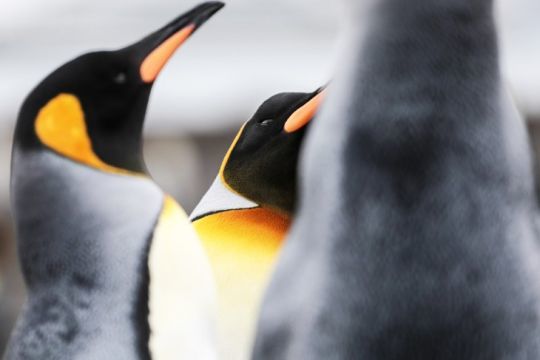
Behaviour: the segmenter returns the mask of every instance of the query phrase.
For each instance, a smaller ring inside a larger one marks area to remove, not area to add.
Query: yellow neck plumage
[[[258,207],[244,209],[224,211],[202,217],[194,222],[195,229],[201,239],[212,266],[218,289],[219,311],[218,332],[220,336],[220,345],[223,357],[247,360],[252,343],[260,301],[266,287],[279,251],[290,224],[289,219],[269,210]]]

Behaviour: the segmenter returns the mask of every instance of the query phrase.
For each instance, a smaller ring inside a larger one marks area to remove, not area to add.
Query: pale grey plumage
[[[329,100],[307,141],[302,170],[302,193],[300,213],[283,251],[262,309],[253,359],[359,359],[368,360],[415,359],[540,359],[540,258],[534,222],[536,215],[530,157],[523,121],[516,112],[501,81],[492,0],[372,0],[365,33],[355,24],[350,44],[350,56],[343,60],[343,69],[330,90]],[[350,3],[354,22],[359,22],[358,1]]]
[[[139,317],[147,314],[148,270],[145,256],[163,203],[163,193],[149,178],[110,174],[78,164],[48,151],[22,152],[15,149],[13,161],[13,207],[16,220],[22,270],[27,284],[29,296],[13,335],[6,355],[7,359],[132,359],[147,358],[148,331]]]

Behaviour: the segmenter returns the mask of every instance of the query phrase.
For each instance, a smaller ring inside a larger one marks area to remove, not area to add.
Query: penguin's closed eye
[[[273,124],[274,120],[272,119],[265,119],[259,122],[260,127],[261,126],[269,126]]]

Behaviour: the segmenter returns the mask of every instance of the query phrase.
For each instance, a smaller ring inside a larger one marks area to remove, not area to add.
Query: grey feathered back
[[[540,261],[535,225],[536,210],[529,150],[524,125],[501,82],[492,0],[372,0],[368,17],[360,19],[362,1],[349,1],[353,18],[348,50],[326,104],[307,141],[302,168],[302,195],[300,212],[282,254],[262,308],[253,359],[349,359],[378,360],[459,359],[540,359]]]

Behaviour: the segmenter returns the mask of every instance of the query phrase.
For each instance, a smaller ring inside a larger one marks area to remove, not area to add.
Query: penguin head
[[[152,85],[160,71],[177,48],[201,25],[224,5],[220,2],[207,2],[178,17],[163,27],[134,44],[116,51],[102,51],[85,54],[65,64],[46,77],[27,97],[20,111],[14,140],[15,146],[22,150],[47,149],[85,165],[109,171],[144,173],[145,169],[142,153],[142,128]]]
[[[324,96],[324,88],[319,88],[313,93],[282,93],[275,95],[268,99],[260,106],[251,119],[246,122],[240,130],[223,161],[220,171],[221,181],[231,190],[256,203],[261,206],[272,208],[286,214],[293,213],[296,200],[297,170],[300,148],[310,122],[314,116]]]

